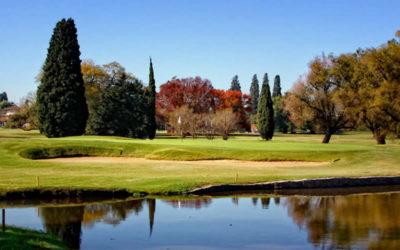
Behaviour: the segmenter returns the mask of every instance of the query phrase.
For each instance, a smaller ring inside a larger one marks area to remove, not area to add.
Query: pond
[[[186,197],[146,198],[117,201],[86,201],[79,203],[64,200],[35,202],[23,201],[1,202],[0,207],[6,207],[6,224],[50,232],[63,238],[70,248],[93,249],[271,249],[356,248],[400,249],[400,187],[370,187],[372,188],[315,190],[310,191],[294,190],[271,194],[261,193],[228,195],[213,197]]]

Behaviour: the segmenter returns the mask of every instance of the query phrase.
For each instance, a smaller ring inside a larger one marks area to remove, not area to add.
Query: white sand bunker
[[[278,167],[309,166],[319,166],[331,164],[328,162],[318,162],[296,161],[253,161],[231,160],[209,160],[187,161],[163,160],[153,160],[141,158],[125,157],[72,157],[70,158],[63,158],[45,159],[40,161],[56,162],[77,163],[143,163],[148,163],[155,164],[153,163],[168,164],[181,164],[202,165],[225,166],[233,166],[238,167],[242,166],[267,167]]]

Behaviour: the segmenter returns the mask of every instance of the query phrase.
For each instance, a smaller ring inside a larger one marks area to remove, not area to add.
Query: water
[[[1,207],[6,207],[6,224],[50,232],[61,236],[71,248],[92,249],[311,249],[315,248],[356,249],[376,248],[383,249],[400,249],[400,190],[391,187],[390,192],[366,193],[359,189],[330,190],[328,195],[322,191],[321,196],[306,196],[297,194],[283,195],[260,194],[207,198],[184,197],[173,199],[153,199],[147,198],[123,201],[111,201],[76,203],[61,201],[43,201],[30,206],[28,201],[8,203],[0,203]],[[376,188],[371,188],[365,191],[376,190]]]

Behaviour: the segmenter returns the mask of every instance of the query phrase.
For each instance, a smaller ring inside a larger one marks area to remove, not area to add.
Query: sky
[[[317,55],[332,53],[336,55],[343,53],[354,52],[357,48],[377,47],[395,37],[395,32],[400,29],[400,0],[245,0],[137,0],[115,0],[111,1],[91,0],[79,1],[65,0],[0,0],[0,92],[6,91],[10,100],[17,103],[31,91],[36,91],[38,84],[35,79],[45,60],[50,39],[56,23],[63,18],[73,18],[77,28],[82,60],[91,59],[97,64],[105,64],[115,60],[144,82],[148,83],[149,65],[149,56],[153,61],[157,88],[175,76],[180,78],[198,76],[209,79],[215,88],[228,89],[234,75],[238,75],[243,92],[248,93],[253,74],[257,74],[260,84],[265,73],[269,75],[270,85],[272,85],[275,75],[280,74],[283,92],[289,90],[298,77],[307,72],[307,65]]]

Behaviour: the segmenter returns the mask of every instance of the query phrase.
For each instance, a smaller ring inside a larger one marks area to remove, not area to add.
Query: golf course
[[[0,193],[4,196],[7,192],[34,189],[51,189],[118,190],[150,194],[162,194],[181,193],[207,185],[242,184],[289,180],[311,179],[333,177],[400,176],[400,143],[398,139],[388,139],[386,145],[377,145],[369,132],[348,132],[338,135],[333,135],[330,144],[321,144],[323,135],[297,134],[277,134],[272,141],[262,141],[259,136],[252,134],[239,134],[231,136],[227,142],[218,137],[212,140],[204,138],[191,139],[191,138],[182,139],[162,133],[157,134],[154,140],[146,140],[104,136],[79,136],[48,139],[37,131],[26,131],[15,129],[0,129]]]

